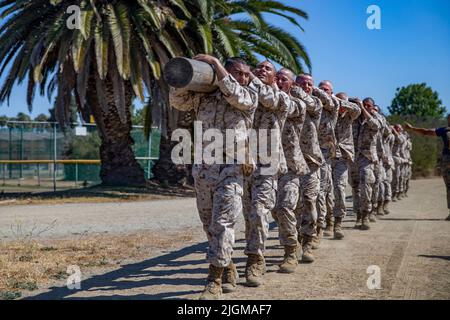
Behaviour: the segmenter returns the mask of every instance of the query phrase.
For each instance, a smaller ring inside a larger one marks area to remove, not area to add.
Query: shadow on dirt
[[[197,244],[150,259],[137,263],[122,266],[121,268],[104,274],[93,276],[81,282],[81,290],[85,292],[93,291],[97,293],[105,291],[117,293],[123,290],[165,285],[176,286],[193,286],[202,289],[205,283],[205,276],[208,271],[206,268],[182,268],[185,266],[200,265],[205,263],[204,259],[175,261],[191,254],[199,252],[206,252],[207,242]],[[128,300],[133,299],[148,300],[171,299],[181,299],[180,296],[200,293],[200,290],[162,292],[154,294],[148,293],[144,293],[136,295],[122,295],[118,294],[110,295],[98,295],[87,297],[69,297],[78,292],[75,290],[71,290],[65,287],[53,287],[47,292],[26,298],[26,300],[55,300],[66,299],[83,300],[87,299],[92,300]],[[200,274],[200,277],[194,278],[185,275]],[[179,275],[175,278],[167,278],[174,275]],[[164,270],[158,269],[165,266]],[[146,277],[141,280],[138,279]]]

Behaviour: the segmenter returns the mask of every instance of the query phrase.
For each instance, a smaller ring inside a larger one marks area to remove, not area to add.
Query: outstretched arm
[[[405,122],[405,127],[406,129],[414,132],[420,135],[429,136],[436,136],[436,129],[430,129],[413,127],[412,125],[407,122]]]

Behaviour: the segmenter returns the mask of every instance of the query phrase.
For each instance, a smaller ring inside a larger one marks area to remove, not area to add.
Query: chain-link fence
[[[24,189],[39,186],[43,188],[64,188],[76,186],[86,186],[100,182],[100,162],[99,152],[100,140],[96,125],[90,124],[78,125],[61,130],[57,123],[47,122],[31,122],[9,121],[0,124],[0,172],[3,186],[19,186]],[[159,149],[160,135],[158,129],[153,129],[149,139],[145,138],[143,127],[134,125],[131,133],[135,143],[132,147],[136,157],[145,172],[146,178],[151,178],[151,167],[153,162],[159,158]]]

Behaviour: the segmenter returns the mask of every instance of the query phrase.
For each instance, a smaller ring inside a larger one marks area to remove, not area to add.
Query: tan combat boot
[[[323,236],[329,237],[333,235],[333,230],[334,224],[333,219],[332,217],[328,217],[326,223],[326,227],[323,233]]]
[[[263,257],[259,255],[251,254],[249,254],[247,259],[246,270],[245,269],[246,282],[247,286],[252,287],[258,287],[263,284],[263,280],[262,277],[264,273],[265,266],[265,262]]]
[[[383,207],[384,214],[386,215],[390,214],[389,206],[390,200],[389,202],[388,200],[384,202]]]
[[[321,241],[323,237],[323,232],[324,232],[322,227],[317,227],[316,229],[317,235],[313,238],[312,243],[312,249],[315,250],[319,249],[321,242]]]
[[[340,240],[344,238],[344,234],[342,231],[342,219],[341,217],[337,217],[335,218],[334,231],[334,239]]]
[[[375,208],[374,207],[370,213],[369,212],[368,218],[370,222],[375,223],[377,221],[375,217],[376,215],[377,209]]]
[[[362,216],[361,230],[368,230],[370,229],[369,220],[369,214],[367,213],[363,213]]]
[[[312,245],[313,245],[313,237],[306,235],[303,236],[302,252],[303,250],[302,257],[302,262],[306,263],[310,263],[314,262],[315,258],[314,260]]]
[[[235,291],[237,287],[237,281],[239,277],[235,264],[231,261],[230,265],[224,269],[222,277],[222,289],[223,293],[230,293]]]
[[[383,202],[379,201],[381,202],[378,202],[377,211],[377,215],[380,216],[384,216],[384,211]]]
[[[362,214],[358,213],[356,215],[357,219],[356,217],[356,222],[354,227],[355,229],[359,229],[361,228],[362,220],[361,215]]]
[[[279,267],[279,272],[282,273],[287,273],[289,274],[294,273],[296,268],[298,264],[297,253],[297,246],[284,246],[285,253],[283,261]]]
[[[392,202],[397,202],[398,193],[393,193],[392,198]]]
[[[200,300],[217,300],[221,298],[222,292],[222,286],[221,288],[222,280],[222,276],[224,268],[215,266],[210,263],[209,269],[209,273],[207,279],[207,283],[204,290],[199,299]]]

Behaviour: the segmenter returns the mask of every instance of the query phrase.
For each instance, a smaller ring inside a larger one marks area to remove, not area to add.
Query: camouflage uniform
[[[345,195],[345,191],[347,184],[349,167],[354,163],[355,155],[353,133],[353,122],[361,115],[361,110],[359,106],[351,102],[340,100],[341,106],[346,111],[338,116],[338,118],[335,130],[337,142],[336,156],[333,160],[332,168],[335,200],[335,204],[333,213],[334,217],[340,218],[344,218],[346,214]]]
[[[412,167],[411,169],[412,163],[411,153],[412,147],[412,142],[410,137],[408,133],[405,131],[406,141],[405,150],[404,155],[405,153],[405,168],[404,189],[403,187],[405,194],[406,194],[409,188],[409,182],[411,178],[412,174]]]
[[[372,116],[370,118],[364,119],[361,125],[358,140],[358,164],[360,181],[359,186],[360,193],[359,198],[360,213],[363,218],[369,215],[372,209],[372,204],[373,190],[376,181],[374,172],[375,166],[379,161],[377,151],[377,143],[378,131],[380,130],[381,126],[376,117]]]
[[[282,142],[278,140],[278,152],[279,156],[274,173],[269,174],[262,171],[270,166],[259,160],[259,154],[257,161],[257,169],[252,175],[246,178],[246,189],[244,199],[244,213],[246,225],[246,239],[247,245],[244,253],[247,255],[253,254],[263,256],[265,249],[265,242],[267,238],[269,225],[268,221],[270,212],[274,209],[276,200],[278,176],[287,172],[286,161],[283,150]],[[259,100],[259,104],[254,116],[253,128],[258,134],[261,129],[268,129],[267,141],[270,145],[272,129],[278,133],[274,139],[281,139],[283,127],[287,117],[295,114],[297,107],[297,101],[292,100],[289,95],[280,90],[264,84],[259,79],[255,79],[251,86],[258,92]],[[268,145],[268,152],[272,151]]]
[[[403,152],[402,147],[403,149],[406,140],[404,135],[394,132],[395,137],[393,151],[393,156],[395,164],[393,172],[393,176],[392,191],[394,198],[395,199],[402,190],[401,185],[402,181],[401,174],[402,176],[403,162],[404,162],[403,157]]]
[[[242,210],[243,178],[242,165],[234,164],[203,164],[193,164],[193,174],[197,196],[197,204],[199,215],[208,238],[209,244],[206,257],[208,262],[215,267],[226,267],[230,265],[234,242],[234,225],[239,214]],[[258,102],[257,93],[247,87],[242,86],[230,74],[218,82],[219,89],[210,94],[196,93],[180,89],[171,88],[170,97],[170,102],[173,107],[183,111],[195,110],[197,120],[202,122],[202,131],[212,128],[220,129],[225,138],[225,129],[234,129],[237,137],[237,142],[249,140],[247,133],[251,125]],[[246,150],[239,150],[225,151],[226,156],[236,160],[236,154]],[[203,148],[210,143],[203,141]]]
[[[360,195],[359,185],[360,181],[358,160],[359,156],[358,147],[359,135],[363,118],[362,114],[352,123],[352,131],[353,139],[355,150],[355,161],[351,164],[349,169],[350,173],[349,179],[349,183],[352,188],[353,213],[354,215],[359,216],[360,211],[359,202],[359,193]]]
[[[320,185],[319,194],[317,200],[317,210],[318,214],[317,225],[321,228],[325,228],[325,218],[327,214],[331,216],[334,205],[334,196],[333,189],[332,172],[331,168],[332,164],[332,160],[336,154],[336,141],[335,130],[340,103],[336,97],[330,96],[325,92],[317,88],[312,93],[321,100],[323,107],[320,122],[318,129],[319,144],[324,158],[324,162],[320,167]]]
[[[306,235],[312,237],[316,237],[317,209],[317,199],[320,185],[319,173],[319,169],[324,160],[319,144],[317,129],[319,125],[322,109],[322,103],[318,98],[307,94],[298,87],[294,87],[291,92],[292,96],[301,99],[306,105],[306,115],[300,140],[300,146],[309,169],[308,173],[300,177],[299,181],[300,193],[298,202],[295,211],[297,219],[297,228],[300,235]]]
[[[292,98],[297,104],[296,112],[287,118],[283,131],[282,138],[282,143],[288,169],[286,173],[281,175],[278,182],[278,189],[276,205],[274,212],[279,228],[279,232],[280,244],[284,246],[296,246],[298,234],[297,229],[297,218],[295,212],[300,193],[300,178],[309,172],[309,168],[306,162],[300,146],[301,136],[306,114],[306,105],[301,99]]]
[[[387,154],[384,138],[390,130],[388,126],[387,121],[379,112],[374,115],[379,122],[381,127],[377,134],[377,153],[379,161],[375,164],[375,168],[374,172],[376,181],[373,189],[372,204],[372,210],[375,212],[378,207],[378,205],[382,205],[382,202],[384,202],[385,186],[386,180],[387,178],[384,164]]]
[[[386,174],[386,178],[384,182],[384,197],[379,200],[384,202],[392,200],[392,190],[393,172],[395,164],[392,153],[395,137],[391,130],[391,128],[386,136],[385,136],[384,140],[386,155],[385,159],[383,162]]]

